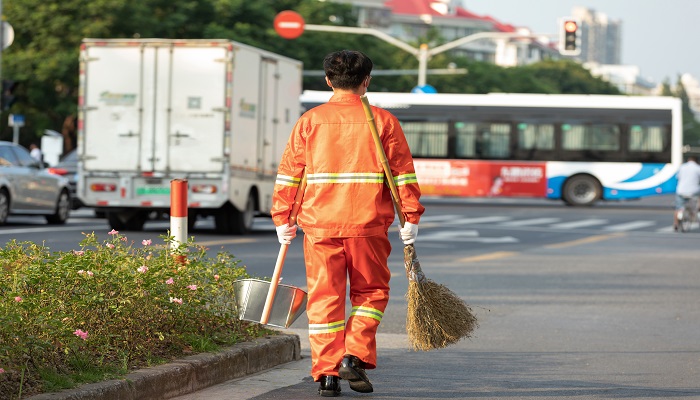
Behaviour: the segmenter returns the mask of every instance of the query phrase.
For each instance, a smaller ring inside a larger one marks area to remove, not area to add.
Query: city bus
[[[648,196],[675,193],[676,173],[683,160],[681,101],[674,97],[610,95],[502,94],[428,94],[371,92],[366,95],[370,103],[388,110],[398,118],[413,154],[418,182],[424,195],[433,196],[516,197],[534,197],[563,200],[567,205],[588,206],[599,200],[639,199]],[[302,109],[307,109],[326,102],[333,93],[329,91],[304,91],[301,97]]]

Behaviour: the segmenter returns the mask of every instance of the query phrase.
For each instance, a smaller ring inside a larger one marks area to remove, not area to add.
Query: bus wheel
[[[567,205],[578,206],[590,206],[596,201],[601,198],[602,191],[601,186],[597,179],[589,175],[575,175],[566,181],[563,188],[562,198],[566,203]]]

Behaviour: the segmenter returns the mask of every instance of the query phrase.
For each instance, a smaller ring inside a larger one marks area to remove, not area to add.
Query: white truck
[[[191,228],[198,216],[213,216],[217,232],[238,234],[250,231],[255,215],[268,215],[278,162],[300,112],[299,98],[302,87],[302,62],[229,40],[101,39],[83,39],[80,55],[80,82],[77,149],[79,153],[77,195],[84,204],[106,214],[111,228],[118,230],[141,230],[151,214],[169,212],[171,179],[188,180],[188,224]]]

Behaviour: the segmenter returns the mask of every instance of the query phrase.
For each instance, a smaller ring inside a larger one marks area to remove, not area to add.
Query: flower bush
[[[238,320],[232,281],[248,277],[244,266],[230,254],[222,252],[213,257],[207,255],[207,249],[190,242],[172,250],[173,237],[163,236],[164,245],[154,246],[149,238],[139,244],[128,243],[127,237],[112,230],[109,239],[100,243],[94,233],[85,235],[78,250],[66,252],[52,252],[45,247],[33,243],[12,241],[0,250],[0,399],[18,399],[32,394],[57,390],[89,382],[118,377],[136,368],[158,364],[189,353],[214,350],[221,345],[227,345],[272,333],[257,325]]]

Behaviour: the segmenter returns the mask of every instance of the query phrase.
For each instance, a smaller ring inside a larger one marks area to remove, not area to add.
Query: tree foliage
[[[45,129],[61,130],[65,117],[77,114],[80,45],[83,38],[224,38],[261,48],[303,61],[306,70],[322,70],[322,58],[331,51],[346,48],[360,49],[374,60],[375,70],[418,69],[418,61],[415,56],[372,36],[307,31],[299,39],[289,40],[280,38],[274,30],[272,21],[278,12],[291,9],[300,13],[308,24],[356,26],[358,21],[350,5],[312,0],[82,0],[15,0],[4,4],[5,19],[15,28],[15,42],[3,52],[3,78],[17,82],[16,101],[9,112],[25,115],[26,125],[22,132],[21,142],[25,144],[41,136]],[[545,61],[522,67],[504,68],[442,53],[429,60],[429,68],[445,68],[450,64],[469,70],[466,75],[428,75],[428,83],[443,93],[486,93],[493,92],[618,94],[616,87],[592,75],[579,64],[569,61]],[[418,83],[416,74],[375,76],[370,90],[408,92]],[[304,89],[327,90],[324,79],[319,76],[304,77]],[[417,48],[421,42],[436,46],[443,42],[436,30],[429,30],[424,38],[411,45]],[[0,140],[7,140],[11,137],[5,112],[0,118]]]

